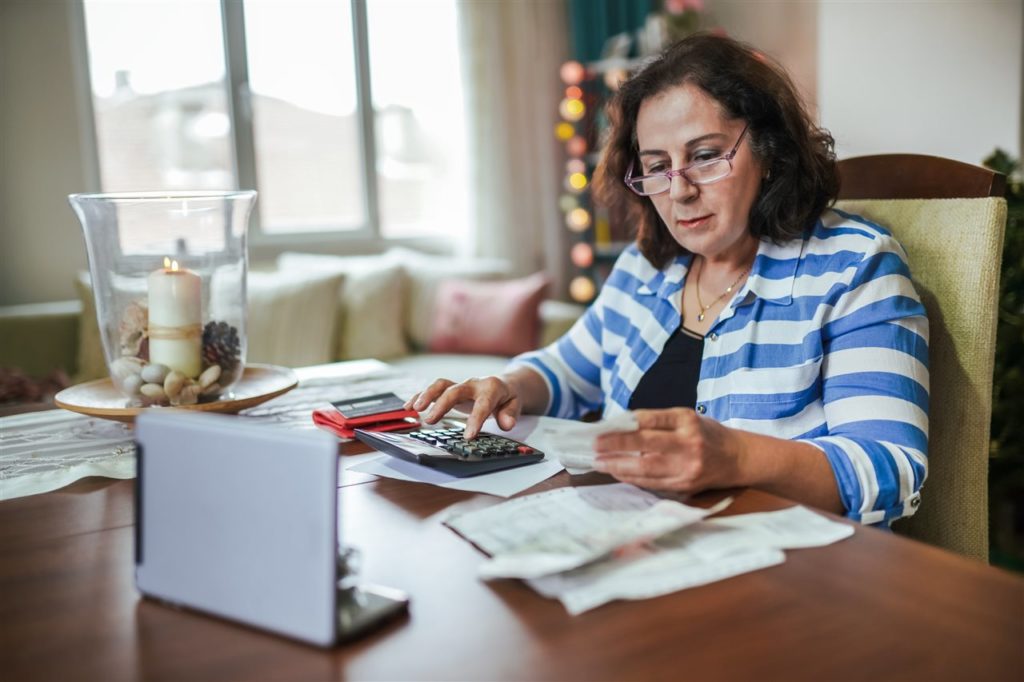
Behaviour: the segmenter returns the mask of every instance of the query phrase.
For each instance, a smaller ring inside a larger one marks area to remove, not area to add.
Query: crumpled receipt
[[[624,412],[607,419],[592,423],[578,422],[565,422],[561,420],[554,425],[542,424],[540,428],[548,454],[556,455],[561,463],[570,474],[582,474],[593,470],[593,462],[596,456],[593,446],[594,440],[603,433],[636,431],[639,427],[633,412]]]
[[[536,578],[578,568],[606,556],[631,552],[659,537],[697,522],[723,509],[732,501],[730,497],[707,510],[664,499],[628,484],[618,483],[605,485],[560,488],[507,501],[487,508],[461,513],[456,509],[444,523],[490,555],[480,566],[479,574],[483,579],[504,578]]]

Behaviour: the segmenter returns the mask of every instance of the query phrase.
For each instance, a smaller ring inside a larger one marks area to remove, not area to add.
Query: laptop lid
[[[137,419],[138,469],[136,489],[136,585],[143,594],[322,646],[333,645],[337,635],[336,581],[338,548],[337,512],[338,442],[326,433],[285,431],[233,417],[169,410],[143,412]]]

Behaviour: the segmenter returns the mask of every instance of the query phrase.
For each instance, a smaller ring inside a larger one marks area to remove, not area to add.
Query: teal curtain
[[[602,48],[609,37],[625,32],[632,33],[643,26],[649,13],[660,5],[659,0],[570,0],[570,14],[571,56],[575,59],[584,62],[600,59]]]

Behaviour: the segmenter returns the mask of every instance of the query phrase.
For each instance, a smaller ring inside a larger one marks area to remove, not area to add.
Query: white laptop
[[[144,412],[136,421],[138,472],[136,486],[136,586],[147,597],[194,609],[324,647],[362,633],[384,618],[405,611],[408,598],[393,589],[365,586],[341,590],[338,581],[346,577],[339,557],[338,498],[338,442],[327,433],[290,431],[248,423],[242,418],[163,409]]]

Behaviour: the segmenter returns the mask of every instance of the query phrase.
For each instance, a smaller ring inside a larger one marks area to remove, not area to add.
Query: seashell
[[[186,378],[184,374],[176,370],[172,370],[167,375],[164,381],[163,386],[165,393],[168,397],[173,398],[181,391],[184,385]]]
[[[144,396],[151,399],[158,400],[166,397],[163,387],[159,384],[155,383],[144,383],[140,389],[140,393]]]
[[[207,388],[219,379],[222,371],[220,365],[212,365],[202,372],[198,379],[198,383],[205,393]]]
[[[219,383],[216,382],[206,387],[201,389],[201,395],[206,396],[217,396],[223,390]]]
[[[122,355],[129,356],[137,356],[141,347],[144,336],[141,330],[127,334],[122,334],[120,345]]]
[[[182,387],[182,388],[172,401],[172,405],[192,405],[197,403],[200,391],[198,384],[189,384]]]
[[[120,326],[122,331],[133,330],[144,330],[148,325],[148,308],[140,302],[133,301],[126,306],[122,314]]]
[[[140,373],[144,381],[155,384],[163,384],[168,373],[170,371],[168,367],[159,363],[154,363],[145,366]]]
[[[143,385],[143,381],[139,375],[135,374],[132,374],[122,379],[120,384],[122,391],[130,395],[135,395],[139,393],[142,385]]]
[[[113,361],[110,365],[110,372],[112,376],[117,379],[122,380],[130,376],[140,374],[144,364],[142,361],[134,357],[122,357]]]

